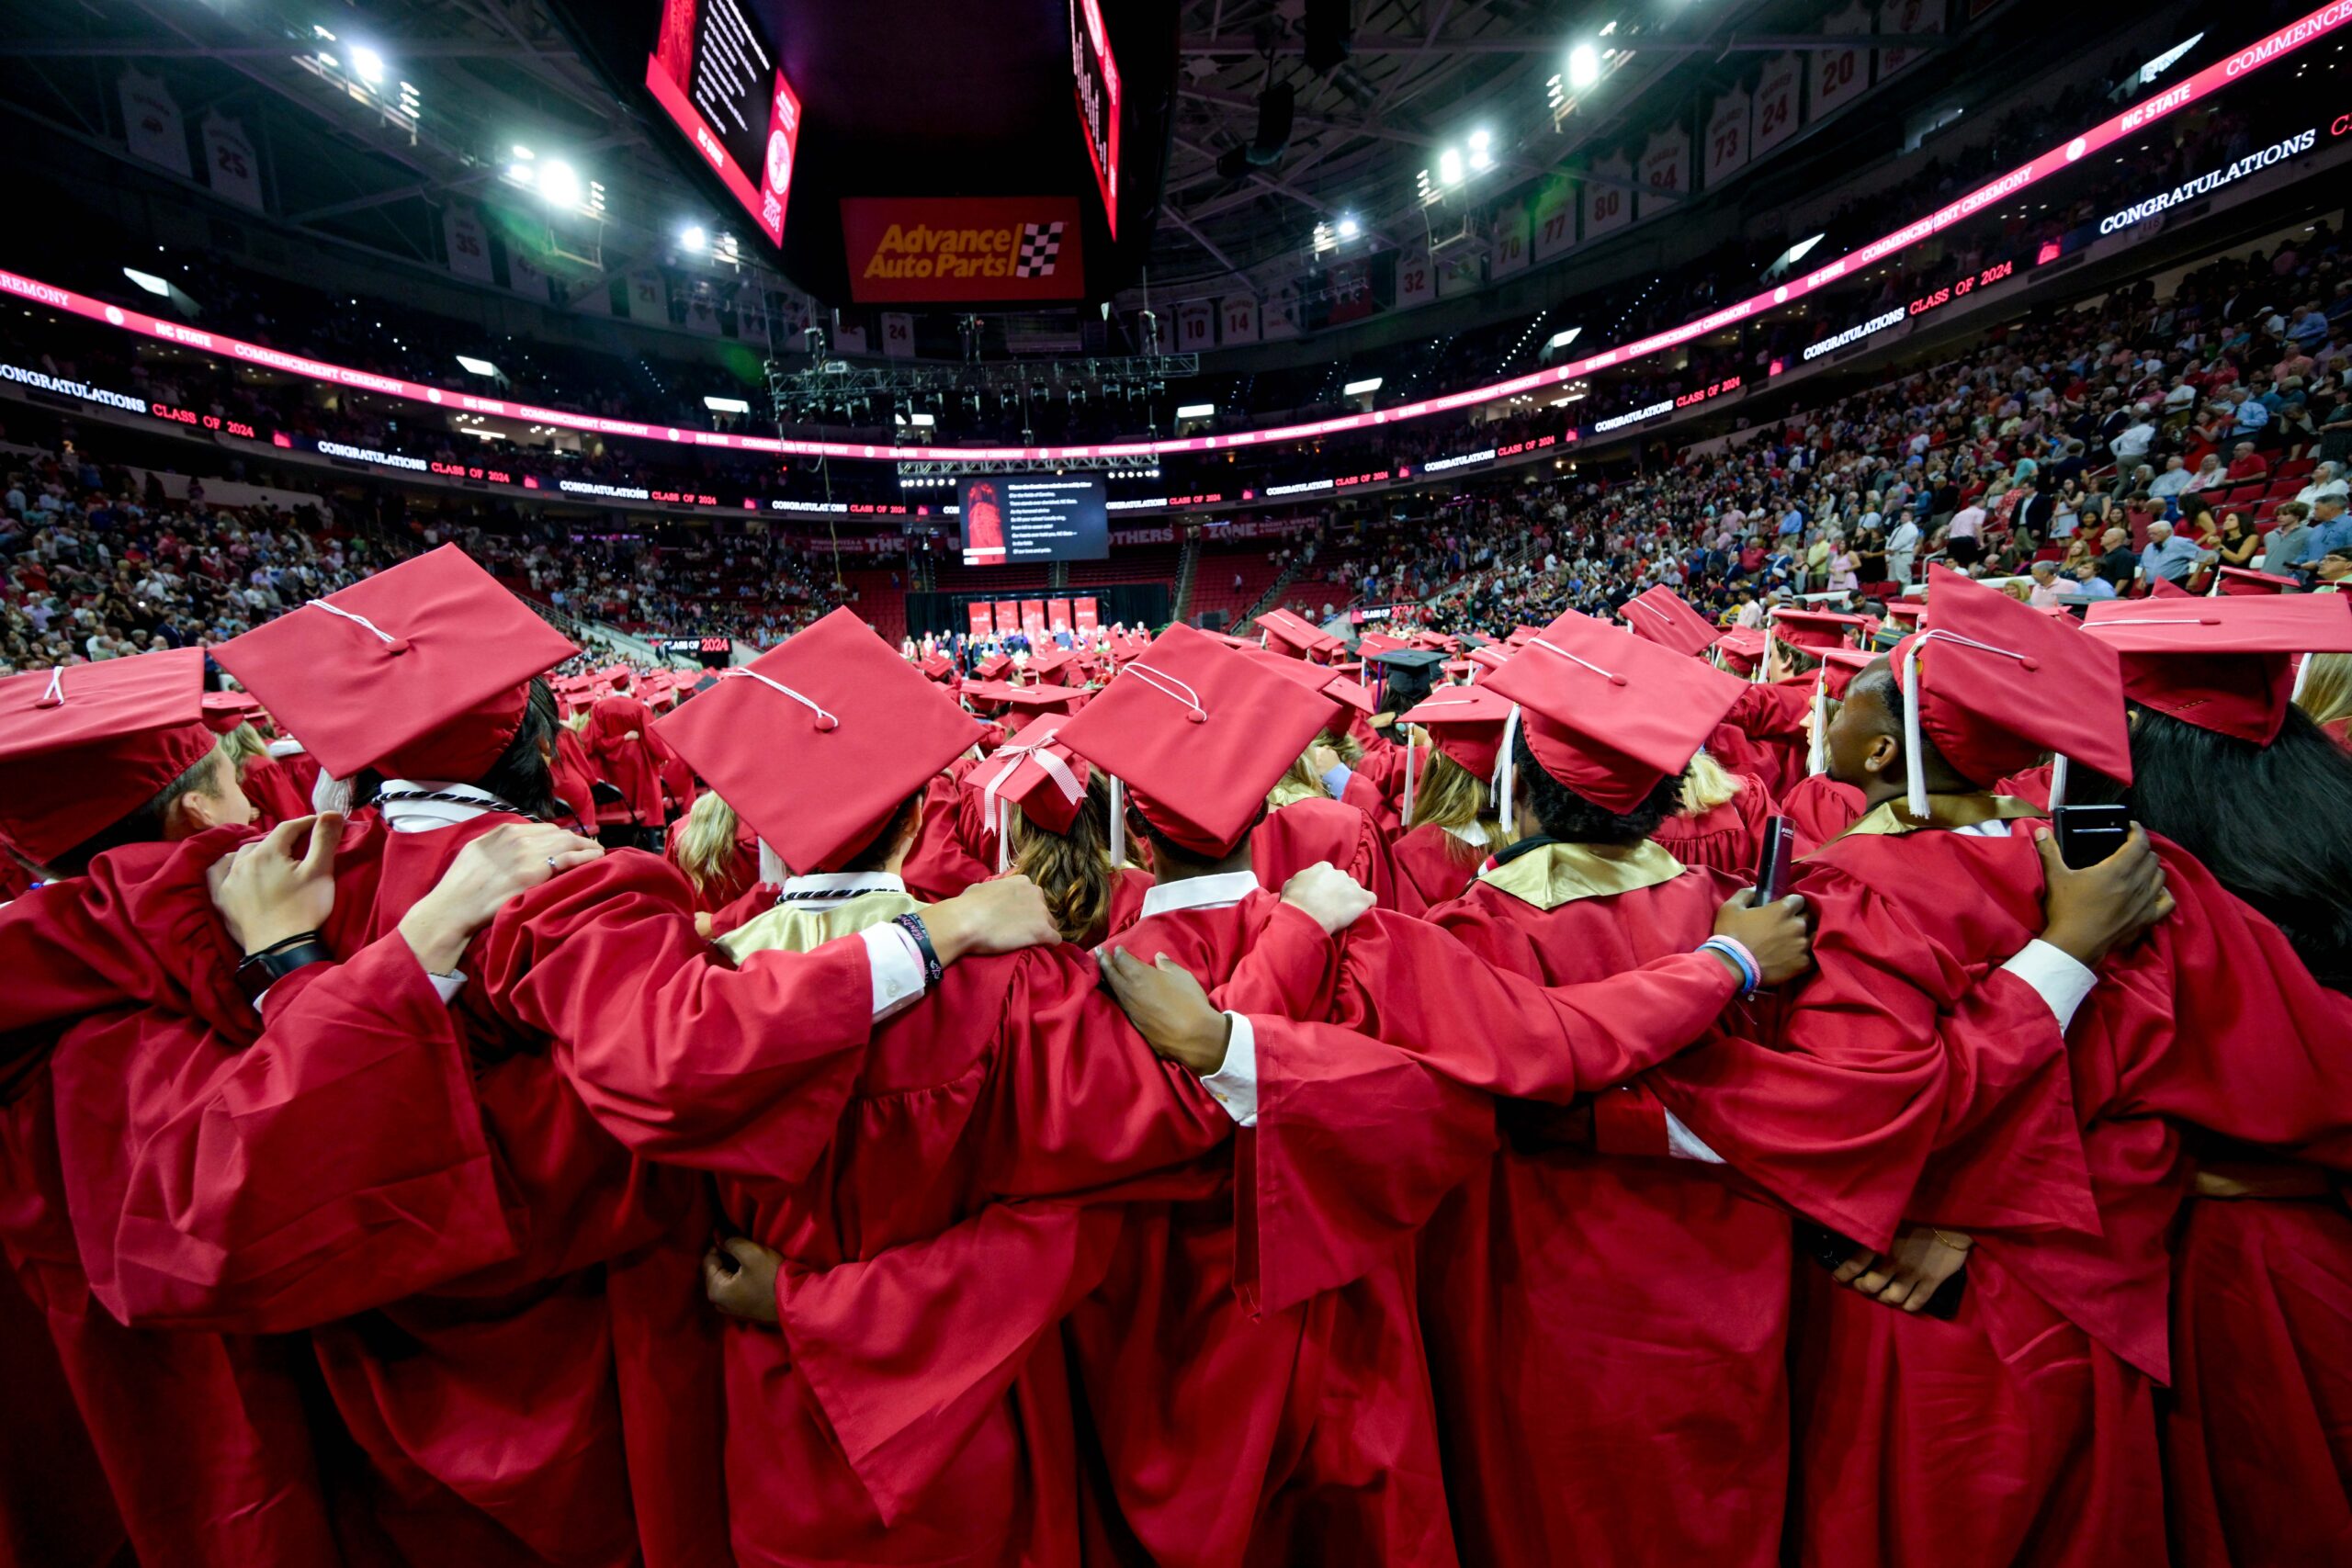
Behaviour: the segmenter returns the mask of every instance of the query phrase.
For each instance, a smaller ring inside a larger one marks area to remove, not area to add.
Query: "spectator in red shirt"
[[[2269,464],[2256,449],[2252,441],[2240,441],[2234,446],[2233,457],[2226,470],[2229,480],[2234,484],[2264,479],[2269,472]]]

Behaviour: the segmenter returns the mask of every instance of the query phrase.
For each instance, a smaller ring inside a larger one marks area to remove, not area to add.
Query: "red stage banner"
[[[1085,295],[1079,204],[1070,197],[971,198],[846,197],[842,200],[842,232],[852,293],[857,302],[1076,299]]]
[[[975,603],[968,605],[970,624],[970,635],[977,639],[986,639],[993,635],[993,620],[989,605],[985,603]]]
[[[1046,606],[1048,628],[1056,634],[1071,630],[1071,604],[1069,599],[1056,599],[1048,602]]]
[[[1046,618],[1044,603],[1040,600],[1025,599],[1019,602],[1021,629],[1033,644],[1042,642],[1046,635]]]
[[[1091,597],[1082,597],[1073,600],[1073,620],[1075,629],[1083,632],[1091,632],[1100,628],[1097,601]]]
[[[1019,604],[1014,601],[994,601],[994,615],[996,633],[999,637],[1007,637],[1018,630],[1021,623]]]

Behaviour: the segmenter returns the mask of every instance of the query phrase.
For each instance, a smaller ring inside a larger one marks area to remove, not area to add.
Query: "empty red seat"
[[[2315,458],[2304,457],[2282,463],[2276,469],[2274,477],[2278,479],[2293,479],[2301,480],[2315,469],[2317,462]]]

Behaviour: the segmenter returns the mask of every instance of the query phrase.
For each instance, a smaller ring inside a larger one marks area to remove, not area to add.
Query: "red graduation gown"
[[[1407,914],[1419,914],[1458,897],[1472,884],[1488,851],[1468,843],[1432,822],[1413,829],[1396,838],[1389,845],[1399,909]]]
[[[597,807],[593,795],[593,784],[598,773],[578,733],[568,727],[560,727],[555,743],[552,771],[554,793],[564,807],[552,820],[568,829],[592,837],[597,829]]]
[[[1376,824],[1385,837],[1392,837],[1403,830],[1403,788],[1407,751],[1403,745],[1390,740],[1378,748],[1367,748],[1352,770],[1340,799],[1361,810]],[[1414,761],[1417,774],[1427,770],[1427,748],[1421,748]]]
[[[1757,777],[1777,796],[1807,776],[1808,744],[1804,727],[1809,715],[1815,682],[1811,676],[1790,681],[1749,683],[1709,739],[1705,749],[1730,771]]]
[[[1865,814],[1865,801],[1860,790],[1824,773],[1807,776],[1781,792],[1780,811],[1790,818],[1796,833],[1798,853],[1805,856],[1841,835]]]
[[[731,853],[719,878],[707,887],[693,886],[693,897],[697,908],[714,914],[744,896],[758,881],[757,835],[739,817]],[[665,836],[665,857],[673,866],[678,865],[684,818],[671,825]]]
[[[12,1271],[0,1269],[0,1385],[8,1389],[9,1418],[0,1425],[0,1562],[59,1564],[61,1568],[99,1568],[114,1561],[127,1541],[124,1527],[42,1314],[28,1299]]]
[[[2165,1548],[2151,1386],[2168,1377],[2166,1241],[2188,1184],[2185,1126],[2339,1165],[2352,1156],[2352,1064],[2335,1048],[2346,1025],[2345,999],[2315,986],[2279,935],[2171,845],[2159,843],[2179,910],[2139,945],[2111,958],[2067,1035],[2065,1083],[2047,1084],[2035,1052],[2004,1060],[1999,1041],[1952,1031],[1954,1076],[1934,1157],[1906,1208],[1913,1217],[1974,1234],[1968,1294],[1953,1325],[1905,1316],[1810,1277],[1795,1382],[1805,1560],[1816,1562],[1943,1560],[2088,1563],[2161,1555]],[[1847,876],[1911,922],[1897,946],[1910,990],[1947,1015],[1963,1009],[1962,987],[2014,985],[1985,971],[2039,924],[2040,865],[2030,840],[1926,831],[1903,840],[1851,833],[1819,857],[1824,877]],[[1857,1010],[1815,995],[1833,978],[1826,958],[1823,977],[1798,998],[1787,1026],[1792,1042],[1856,1023]],[[2057,1224],[2057,1161],[2078,1158],[2096,1204],[2097,1225]],[[2053,1109],[2079,1125],[2072,1149],[2044,1136]],[[1918,1422],[1919,1400],[1933,1399],[1941,1419]]]
[[[617,694],[594,703],[582,739],[598,778],[619,790],[624,799],[594,808],[601,824],[659,828],[665,823],[661,772],[662,760],[651,739],[651,715],[643,703],[632,696]]]
[[[1752,885],[1759,859],[1765,823],[1774,811],[1770,795],[1759,779],[1739,774],[1739,792],[1730,800],[1695,817],[1679,814],[1667,818],[1651,837],[1687,866],[1717,870],[1746,879],[1742,886]]]
[[[1502,1102],[1503,1146],[1433,1217],[1421,1239],[1421,1309],[1438,1396],[1453,1515],[1466,1559],[1494,1564],[1701,1562],[1764,1568],[1779,1560],[1789,1437],[1783,1354],[1788,1329],[1792,1227],[1785,1213],[1718,1179],[1717,1168],[1680,1160],[1606,1156],[1552,1130],[1557,1115],[1532,1100]],[[1428,918],[1487,962],[1549,986],[1596,981],[1693,948],[1711,933],[1717,909],[1745,879],[1696,869],[1661,885],[1540,908],[1483,882]]]
[[[1396,884],[1385,840],[1371,818],[1351,805],[1322,799],[1306,799],[1272,810],[1250,833],[1249,841],[1253,868],[1261,888],[1277,894],[1290,877],[1316,863],[1329,862],[1373,893],[1381,908],[1397,908]]]
[[[956,964],[928,1002],[881,1025],[830,1140],[799,1179],[723,1181],[727,1213],[787,1259],[777,1287],[781,1332],[730,1324],[727,1335],[729,1418],[727,1464],[739,1561],[747,1563],[922,1562],[926,1564],[1078,1562],[1078,1458],[1066,1371],[1051,1329],[1077,1299],[1100,1283],[1131,1206],[1169,1193],[1220,1190],[1230,1121],[1190,1076],[1156,1060],[1102,990],[1089,955],[1063,947]],[[1292,911],[1254,957],[1281,970],[1319,976],[1331,949],[1317,927]]]
[[[1064,1332],[1083,1416],[1100,1453],[1108,1494],[1099,1534],[1119,1543],[1107,1559],[1192,1566],[1338,1560],[1394,1564],[1453,1563],[1426,1365],[1413,1307],[1411,1249],[1401,1241],[1371,1249],[1377,1261],[1329,1290],[1253,1314],[1237,1291],[1234,1195],[1223,1185],[1199,1199],[1130,1208],[1098,1288],[1069,1314]],[[1172,911],[1115,932],[1111,943],[1149,960],[1165,952],[1212,985],[1233,977],[1278,915],[1279,900],[1261,891],[1230,907]],[[1288,998],[1293,1017],[1307,1012],[1320,984]],[[1261,1068],[1283,1050],[1279,1037],[1261,1037]]]
[[[259,825],[266,829],[282,822],[312,814],[309,794],[297,788],[293,776],[278,761],[264,756],[247,758],[240,766],[240,784],[242,790],[257,810]]]
[[[900,878],[911,895],[922,902],[944,902],[996,874],[997,825],[989,821],[983,792],[967,787],[961,781],[981,763],[966,757],[956,761],[925,786],[922,820],[915,842],[900,869]]]

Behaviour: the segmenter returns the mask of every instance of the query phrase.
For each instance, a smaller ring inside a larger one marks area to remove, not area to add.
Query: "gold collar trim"
[[[1478,879],[1540,909],[1550,910],[1581,898],[1613,896],[1668,882],[1683,874],[1685,867],[1663,846],[1647,840],[1631,847],[1553,844],[1540,846],[1481,874]]]
[[[2031,803],[2012,797],[1982,793],[1962,795],[1929,795],[1929,811],[1925,820],[1910,817],[1900,796],[1883,803],[1855,822],[1841,837],[1861,835],[1897,836],[1928,829],[1953,830],[1973,827],[1988,820],[2007,820],[2045,816],[2043,810]]]

